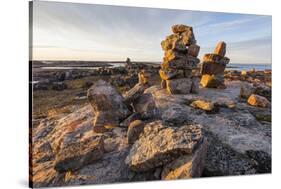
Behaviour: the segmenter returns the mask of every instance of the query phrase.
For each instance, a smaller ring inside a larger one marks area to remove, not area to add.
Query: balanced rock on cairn
[[[201,71],[202,77],[200,83],[203,87],[212,88],[225,88],[224,81],[224,71],[227,63],[228,64],[230,60],[228,57],[225,57],[226,51],[226,43],[222,41],[218,43],[214,50],[214,53],[205,54],[203,58],[203,62],[202,64]]]
[[[196,69],[197,65],[200,61],[197,57],[199,53],[200,46],[196,45],[196,42],[192,27],[180,24],[172,26],[172,32],[174,33],[166,37],[167,38],[160,43],[164,52],[164,56],[159,73],[162,80],[161,83],[161,87],[166,89],[171,94],[179,94],[198,93],[199,85],[199,81],[198,76],[193,73]]]

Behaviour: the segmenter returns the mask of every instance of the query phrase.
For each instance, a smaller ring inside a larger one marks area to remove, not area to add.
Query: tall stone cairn
[[[166,39],[161,42],[161,46],[164,52],[164,56],[159,73],[162,80],[161,85],[162,88],[166,88],[170,94],[181,94],[198,93],[199,87],[199,78],[196,70],[197,66],[200,61],[197,57],[199,53],[200,47],[196,43],[196,42],[192,27],[180,24],[178,25],[172,25],[172,32],[174,33],[166,37]]]
[[[225,88],[224,81],[224,71],[227,63],[228,64],[230,60],[228,57],[225,57],[226,51],[226,43],[222,41],[215,46],[214,53],[205,54],[203,58],[202,66],[201,67],[201,71],[202,77],[200,83],[202,87],[213,88]]]

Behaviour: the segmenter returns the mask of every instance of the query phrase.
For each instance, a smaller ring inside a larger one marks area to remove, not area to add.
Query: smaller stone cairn
[[[171,94],[181,94],[198,93],[199,87],[199,79],[196,73],[197,64],[201,61],[197,57],[199,53],[200,47],[196,43],[195,37],[193,32],[193,28],[189,26],[178,24],[180,25],[172,25],[172,32],[174,33],[166,37],[167,38],[160,43],[164,52],[164,56],[159,73],[162,80],[161,83],[161,87],[166,89]]]
[[[228,57],[225,57],[226,51],[226,43],[222,41],[218,43],[214,50],[214,53],[205,54],[203,58],[203,62],[201,67],[201,71],[202,77],[200,83],[203,87],[212,88],[225,88],[224,81],[224,71],[227,63],[228,64],[230,60]]]
[[[131,61],[129,57],[127,57],[126,62],[125,60],[126,64],[131,64]]]

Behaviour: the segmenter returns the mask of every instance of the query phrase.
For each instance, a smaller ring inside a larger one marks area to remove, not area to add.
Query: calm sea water
[[[100,68],[102,68],[98,66],[94,67],[86,66],[88,67],[84,66],[81,67],[77,66],[74,67],[70,66],[48,66],[44,67],[41,67],[41,69],[52,70],[95,70]],[[116,67],[124,67],[125,65],[125,63],[110,63],[111,67],[110,65],[111,68]]]
[[[226,69],[229,70],[248,70],[246,71],[253,69],[253,68],[257,71],[265,70],[267,69],[271,70],[271,64],[235,64],[231,63],[227,65]],[[41,69],[61,70],[76,70],[74,69],[82,70],[97,69],[101,67],[77,67],[61,66],[57,66],[55,67],[41,67]],[[125,66],[125,64],[123,63],[111,63],[112,66],[111,67]]]
[[[267,70],[271,70],[272,68],[271,69],[271,64],[233,64],[231,63],[227,65],[226,70],[248,70],[246,71],[253,69],[253,68],[257,71]]]

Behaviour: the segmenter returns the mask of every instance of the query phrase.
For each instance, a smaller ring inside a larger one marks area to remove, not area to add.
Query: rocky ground
[[[36,63],[33,68],[32,73],[33,81],[36,81],[32,84],[33,92],[33,120],[35,125],[43,118],[52,117],[64,112],[67,114],[71,112],[79,106],[83,106],[88,103],[86,96],[88,88],[97,80],[102,79],[109,82],[116,87],[119,92],[123,93],[133,87],[138,81],[138,74],[142,69],[149,70],[154,73],[152,79],[155,85],[156,84],[161,81],[158,75],[159,66],[145,63],[133,63],[124,67],[116,67],[112,68],[107,66],[93,70],[89,69],[77,70],[70,70],[40,69]]]
[[[271,71],[253,72],[225,71],[225,81],[226,89],[219,89],[199,88],[199,94],[171,95],[165,90],[160,87],[159,78],[153,78],[149,85],[144,87],[138,83],[137,73],[143,68],[158,76],[158,68],[144,67],[137,69],[131,65],[116,74],[109,70],[110,75],[95,73],[73,79],[69,78],[45,82],[47,88],[35,88],[34,95],[51,92],[61,96],[74,91],[71,85],[77,80],[83,80],[83,85],[75,89],[78,93],[83,91],[81,102],[73,104],[73,99],[58,105],[47,106],[46,111],[39,113],[35,111],[33,117],[31,152],[32,159],[31,170],[31,181],[34,187],[93,184],[98,184],[139,181],[180,179],[202,177],[271,173]],[[116,108],[114,103],[119,104],[124,103],[128,108],[122,107],[126,111],[114,113],[125,118],[111,122],[111,126],[102,132],[93,132],[93,128],[98,124],[97,117],[101,114],[108,117],[107,110],[100,110],[99,103]],[[106,101],[101,98],[98,102],[86,95],[86,91],[91,87],[91,92],[96,94],[101,91],[99,87],[102,82],[98,81],[100,74],[107,82],[105,91],[120,101]],[[57,82],[63,82],[68,86],[64,89],[58,90],[52,86]],[[42,109],[39,95],[34,105],[36,110]],[[126,80],[121,78],[129,78],[123,86],[117,83]],[[48,112],[51,108],[54,112]],[[89,84],[84,85],[88,80]],[[118,86],[122,86],[121,90]]]

